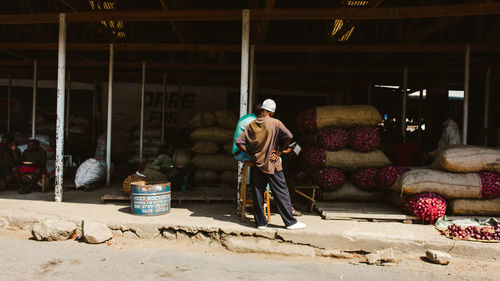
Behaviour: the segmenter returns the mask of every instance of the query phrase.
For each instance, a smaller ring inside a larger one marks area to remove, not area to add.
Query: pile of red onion
[[[379,130],[377,127],[356,127],[349,130],[349,145],[354,149],[361,152],[368,152],[372,151],[378,147],[381,141]]]
[[[435,220],[445,215],[447,206],[446,200],[442,197],[434,193],[420,193],[404,201],[403,206],[409,213],[417,217],[421,218],[423,223],[428,222],[431,224],[433,224]]]
[[[323,148],[312,146],[313,147],[308,147],[304,149],[304,151],[300,154],[303,154],[303,159],[308,165],[312,170],[317,170],[325,167],[326,163],[326,158],[325,151]]]
[[[323,168],[325,169],[318,170],[315,174],[315,178],[317,182],[321,189],[325,192],[332,192],[336,190],[339,186],[341,186],[344,181],[344,175],[341,170],[334,168]]]
[[[500,224],[495,227],[491,226],[480,227],[476,226],[472,226],[464,227],[456,225],[450,225],[446,230],[449,236],[458,239],[466,239],[489,240],[500,240]]]
[[[329,151],[336,151],[344,149],[347,145],[349,140],[347,130],[342,128],[328,127],[319,130],[317,136],[317,143],[320,147],[324,148]]]
[[[361,169],[354,172],[351,177],[353,184],[359,188],[359,189],[367,191],[372,191],[376,190],[377,186],[377,182],[378,170],[377,168],[364,168],[366,169]]]
[[[299,132],[306,133],[312,133],[316,131],[317,130],[316,123],[316,110],[317,109],[313,108],[307,110],[300,113],[299,114],[297,120],[297,127],[299,131]]]
[[[478,173],[480,177],[482,185],[482,199],[491,199],[500,196],[500,175],[494,172],[487,171],[483,171]]]
[[[412,169],[408,168],[410,167],[405,167],[387,166],[389,167],[381,168],[379,171],[377,178],[377,184],[380,190],[389,190],[396,180],[404,173]]]

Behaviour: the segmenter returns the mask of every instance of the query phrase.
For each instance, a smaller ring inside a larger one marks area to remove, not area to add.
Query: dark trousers
[[[264,204],[264,193],[268,182],[274,199],[276,203],[280,214],[286,227],[294,224],[298,221],[292,216],[292,211],[289,192],[286,183],[283,171],[274,170],[274,174],[266,174],[255,168],[254,177],[254,191],[253,206],[255,222],[257,226],[263,226],[268,224],[263,206]]]

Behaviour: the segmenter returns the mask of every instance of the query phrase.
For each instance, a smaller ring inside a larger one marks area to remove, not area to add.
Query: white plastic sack
[[[35,136],[35,139],[39,141],[41,145],[50,146],[51,144],[50,137],[48,135],[40,134]]]
[[[462,142],[460,130],[458,124],[452,120],[446,120],[443,124],[443,132],[440,140],[439,141],[439,148],[443,148],[450,145],[458,145],[462,144]]]
[[[97,182],[104,179],[106,175],[106,165],[105,160],[98,160],[94,158],[91,158],[82,163],[77,170],[75,177],[75,182],[76,188],[93,183]]]

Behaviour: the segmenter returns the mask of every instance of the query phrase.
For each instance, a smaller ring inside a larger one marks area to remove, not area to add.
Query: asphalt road
[[[482,262],[455,259],[449,266],[434,265],[421,261],[419,257],[401,256],[399,262],[382,266],[372,266],[362,263],[362,258],[347,260],[319,257],[313,258],[231,253],[215,243],[203,242],[194,245],[189,241],[170,241],[161,239],[151,241],[121,238],[113,240],[110,244],[91,245],[74,241],[52,242],[41,242],[30,240],[27,232],[0,229],[0,280],[158,280],[281,280],[448,280],[499,280],[500,265],[496,261]]]

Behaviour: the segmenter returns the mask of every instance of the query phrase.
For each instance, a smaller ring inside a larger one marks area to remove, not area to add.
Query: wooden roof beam
[[[452,52],[464,52],[467,44],[459,43],[431,43],[427,44],[405,43],[401,44],[360,44],[338,45],[256,45],[256,52],[287,53],[429,53]],[[237,44],[172,44],[150,43],[115,43],[114,46],[115,51],[159,51],[182,52],[212,52],[216,51],[233,52],[241,52],[241,46]],[[57,50],[57,43],[0,43],[0,50],[33,51],[53,51]],[[67,51],[109,51],[109,44],[106,43],[67,43]],[[471,51],[476,52],[500,52],[500,43],[471,43]]]
[[[249,10],[251,19],[255,21],[274,20],[330,20],[336,18],[340,19],[359,20],[394,19],[429,18],[473,16],[486,15],[500,15],[500,3],[492,3],[483,3],[448,5],[417,6],[369,9],[253,9]],[[173,21],[177,22],[188,21],[241,21],[241,10],[174,10],[160,11],[156,10],[148,11],[132,11],[80,12],[67,13],[67,22],[97,22],[103,20],[120,20],[128,22],[160,22]],[[44,13],[42,14],[14,14],[0,15],[0,24],[26,24],[49,23],[58,23],[58,13]]]

